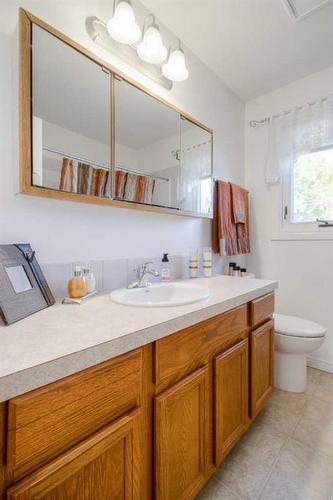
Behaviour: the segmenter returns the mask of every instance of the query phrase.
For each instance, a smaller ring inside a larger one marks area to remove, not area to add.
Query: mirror
[[[102,67],[45,30],[33,24],[32,29],[32,132],[33,154],[32,182],[35,186],[93,196],[111,198],[111,89],[111,74],[104,72]]]
[[[115,190],[117,198],[126,201],[149,204],[165,207],[179,208],[178,197],[180,166],[180,162],[175,152],[179,149],[180,139],[180,125],[179,114],[156,99],[125,81],[115,78],[115,145],[116,167],[116,185]]]
[[[181,119],[181,145],[180,158],[181,162],[180,175],[179,200],[179,206],[181,210],[185,211],[208,214],[212,214],[212,134],[198,125],[182,116]]]
[[[91,52],[66,37],[22,9],[20,16],[21,38],[20,132],[21,136],[20,176],[21,191],[27,194],[110,205],[124,206],[131,202],[133,207],[164,212],[207,217],[212,217],[212,132],[179,110],[125,77],[120,77],[108,63],[104,63]]]

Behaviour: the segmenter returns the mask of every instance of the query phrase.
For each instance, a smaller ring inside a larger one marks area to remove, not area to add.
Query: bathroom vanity
[[[72,498],[81,499],[193,499],[251,424],[264,405],[273,388],[274,342],[273,310],[275,282],[226,277],[218,277],[199,281],[207,283],[212,295],[203,302],[179,307],[150,309],[122,306],[111,302],[109,296],[101,296],[82,306],[55,306],[0,331],[3,339],[0,379],[0,394],[3,401],[0,405],[1,443],[0,490],[3,497],[11,500]],[[18,355],[9,357],[10,347]],[[39,350],[34,344],[39,335]],[[31,354],[24,351],[31,344]]]

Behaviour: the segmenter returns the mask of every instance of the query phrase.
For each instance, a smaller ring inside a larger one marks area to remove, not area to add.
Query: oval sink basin
[[[138,307],[167,307],[178,306],[193,303],[207,299],[210,294],[209,290],[204,286],[196,284],[181,283],[175,282],[177,283],[163,283],[150,286],[145,288],[127,289],[114,290],[110,295],[113,301],[120,304]]]

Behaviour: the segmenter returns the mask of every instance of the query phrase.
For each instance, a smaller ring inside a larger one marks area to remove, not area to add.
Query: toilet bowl
[[[292,316],[278,314],[274,314],[275,326],[275,387],[282,390],[293,392],[305,392],[307,383],[306,356],[320,347],[324,341],[326,332],[325,328],[317,323]]]

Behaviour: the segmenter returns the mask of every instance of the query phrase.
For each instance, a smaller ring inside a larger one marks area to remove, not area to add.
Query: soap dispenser
[[[76,266],[74,271],[74,275],[68,282],[68,294],[70,298],[80,298],[84,297],[87,293],[87,286],[85,281],[83,277],[82,270],[80,266]]]
[[[170,264],[168,256],[168,253],[164,253],[163,256],[162,260],[161,275],[161,281],[170,281],[171,277]]]

